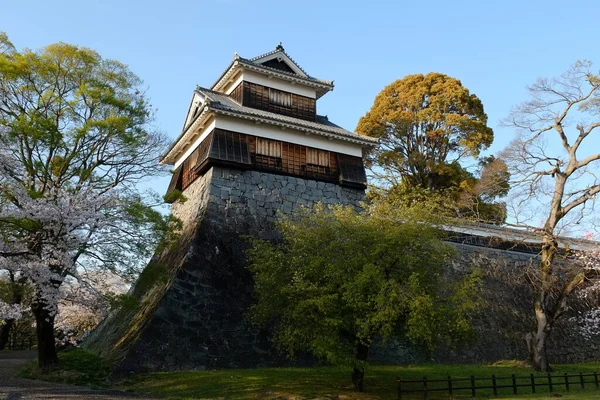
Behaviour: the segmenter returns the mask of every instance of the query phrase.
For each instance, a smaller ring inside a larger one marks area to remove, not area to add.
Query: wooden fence
[[[473,376],[469,378],[453,378],[449,376],[445,379],[433,379],[429,380],[425,377],[420,380],[409,380],[397,379],[397,388],[398,400],[410,398],[405,395],[411,395],[425,399],[429,399],[432,393],[446,394],[451,397],[458,394],[476,396],[478,390],[481,395],[492,392],[494,396],[498,396],[499,389],[511,389],[513,394],[519,394],[519,388],[527,388],[526,393],[536,393],[537,388],[547,388],[548,392],[565,389],[568,393],[573,385],[585,390],[585,385],[594,385],[595,389],[599,389],[599,377],[598,372],[588,373],[554,375],[536,375],[522,376],[518,377],[513,374],[509,377],[497,377],[493,375],[489,378],[477,378]]]

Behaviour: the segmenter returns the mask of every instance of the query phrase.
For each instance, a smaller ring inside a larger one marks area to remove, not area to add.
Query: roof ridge
[[[223,93],[198,85],[196,85],[196,91],[201,91],[208,92],[216,94],[225,95],[227,95]]]

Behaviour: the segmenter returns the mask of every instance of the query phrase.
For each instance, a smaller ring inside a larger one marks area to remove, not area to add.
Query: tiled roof
[[[306,80],[325,85],[334,86],[332,81],[323,80],[312,77],[307,74],[305,77],[291,72],[284,71],[280,69],[269,67],[259,63],[254,62],[250,59],[239,57],[237,60],[242,63],[258,68],[286,75],[296,78]]]
[[[357,134],[344,129],[333,123],[323,116],[317,116],[316,121],[314,122],[248,107],[242,106],[225,94],[213,91],[209,89],[198,87],[195,91],[206,99],[209,107],[216,111],[223,111],[249,117],[253,119],[262,119],[271,121],[275,123],[281,123],[319,132],[327,136],[337,136],[343,139],[355,141],[373,145],[377,143],[377,139]]]

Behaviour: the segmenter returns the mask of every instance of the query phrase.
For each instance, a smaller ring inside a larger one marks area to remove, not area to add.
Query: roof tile
[[[377,143],[377,139],[357,134],[344,129],[328,120],[327,117],[318,115],[315,122],[287,116],[267,111],[257,109],[240,105],[227,95],[197,86],[197,93],[209,100],[211,108],[218,110],[228,111],[252,117],[267,119],[323,132],[325,133],[338,135],[347,138],[368,142]]]

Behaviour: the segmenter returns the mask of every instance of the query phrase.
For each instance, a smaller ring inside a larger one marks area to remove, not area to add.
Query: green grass
[[[339,367],[290,368],[276,368],[160,373],[139,375],[121,383],[122,388],[167,399],[307,399],[322,398],[355,399],[396,399],[396,377],[406,380],[445,378],[449,375],[453,377],[490,377],[494,373],[497,377],[528,376],[534,371],[517,363],[509,363],[494,365],[484,365],[452,366],[448,365],[382,366],[372,366],[367,370],[365,378],[365,393],[360,394],[353,392],[350,386],[350,370]],[[582,391],[573,381],[569,395],[555,379],[554,393],[561,393],[564,399],[600,399],[600,392],[592,388],[593,384],[588,384],[589,389]],[[519,388],[519,396],[512,395],[512,389],[503,389],[499,394],[502,399],[555,399],[546,388],[537,387],[537,395],[528,395],[530,388]],[[568,373],[585,373],[600,370],[600,364],[557,365],[552,375]],[[477,399],[484,399],[492,397],[492,390],[479,390]],[[463,392],[453,398],[471,398],[470,391]],[[448,398],[448,396],[432,395],[429,399]],[[402,398],[422,398],[422,394],[410,397],[406,395]]]
[[[350,386],[350,369],[340,367],[286,368],[268,368],[233,370],[200,371],[142,374],[118,383],[116,388],[147,394],[166,399],[317,399],[353,399],[364,400],[396,398],[396,377],[406,380],[421,380],[424,376],[430,379],[444,379],[448,376],[468,378],[472,375],[479,377],[510,377],[513,373],[518,377],[529,376],[533,371],[519,362],[503,362],[492,365],[443,365],[431,364],[407,366],[372,366],[367,369],[365,377],[365,393],[355,393]],[[102,388],[110,386],[107,380],[112,367],[106,360],[80,349],[72,349],[59,353],[59,365],[43,373],[38,369],[36,363],[30,364],[19,373],[21,377]],[[562,378],[554,380],[554,393],[560,393],[564,399],[600,399],[600,391],[596,391],[593,384],[587,384],[585,392],[580,389],[577,378],[571,384],[571,392],[566,394]],[[512,389],[501,389],[499,399],[557,399],[544,387],[537,387],[537,395],[530,395],[530,388],[519,388],[519,396],[512,395]],[[588,373],[600,370],[600,363],[589,364],[555,365],[553,375]],[[492,390],[477,390],[478,399],[492,398]],[[471,398],[469,390],[455,394],[455,399]],[[447,395],[431,395],[430,399],[448,398]],[[405,394],[404,399],[422,398],[421,394],[410,397]],[[488,385],[487,381],[478,385]],[[535,374],[542,377],[546,374]],[[430,388],[435,387],[431,382]]]
[[[100,388],[109,386],[107,379],[111,372],[112,368],[110,363],[98,356],[80,349],[69,349],[58,353],[59,363],[54,367],[42,371],[38,367],[37,362],[33,362],[24,368],[19,372],[18,376],[23,378],[44,380],[47,381]]]

